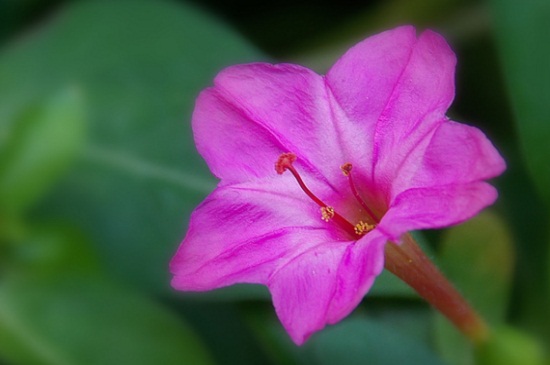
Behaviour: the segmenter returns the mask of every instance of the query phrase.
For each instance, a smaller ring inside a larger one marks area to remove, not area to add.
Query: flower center
[[[293,165],[297,158],[294,153],[282,153],[275,164],[275,169],[278,174],[283,174],[286,170],[290,171],[298,183],[300,187],[310,199],[314,201],[320,208],[321,214],[321,219],[327,222],[332,221],[338,225],[353,236],[362,236],[374,229],[379,220],[361,197],[355,186],[351,171],[352,171],[352,163],[346,163],[340,167],[343,173],[348,179],[350,188],[355,198],[367,214],[369,223],[361,220],[357,223],[353,224],[335,211],[333,207],[328,205],[315,195],[306,185],[298,172]]]

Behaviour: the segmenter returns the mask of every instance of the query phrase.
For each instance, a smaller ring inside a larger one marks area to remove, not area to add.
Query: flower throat
[[[363,200],[360,196],[356,188],[352,175],[352,163],[346,163],[340,167],[343,173],[348,179],[350,188],[355,198],[368,215],[373,224],[360,220],[357,224],[353,224],[336,212],[334,208],[326,204],[314,194],[305,184],[300,175],[293,165],[297,158],[294,153],[288,152],[280,155],[275,165],[275,169],[278,174],[283,174],[286,170],[290,171],[305,194],[319,206],[321,211],[321,218],[326,222],[333,221],[350,234],[357,236],[362,236],[372,230],[379,221],[376,216]]]

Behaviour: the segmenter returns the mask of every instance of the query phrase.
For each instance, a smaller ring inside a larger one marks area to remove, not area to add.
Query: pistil
[[[360,195],[355,186],[351,171],[352,171],[352,164],[348,162],[341,166],[341,169],[343,173],[348,179],[351,190],[354,196],[361,206],[369,216],[375,223],[379,223],[379,219],[377,217],[363,200]]]
[[[321,217],[324,221],[328,222],[332,220],[347,232],[353,236],[362,235],[366,234],[369,231],[365,229],[359,229],[335,211],[333,207],[329,206],[316,196],[306,185],[298,172],[293,165],[297,158],[295,154],[288,152],[290,153],[284,153],[280,156],[275,165],[275,169],[279,175],[287,170],[291,172],[301,188],[307,196],[313,200],[321,208]]]

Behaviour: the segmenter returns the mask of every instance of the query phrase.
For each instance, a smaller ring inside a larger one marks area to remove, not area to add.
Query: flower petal
[[[249,120],[247,116],[236,107],[220,95],[219,91],[214,88],[210,88],[203,91],[197,99],[192,121],[194,136],[197,149],[205,160],[213,174],[228,184],[254,178],[260,178],[274,173],[274,164],[278,157],[285,149],[273,135],[266,129]]]
[[[454,96],[454,71],[456,60],[454,54],[442,37],[432,31],[426,31],[417,39],[413,27],[407,26],[384,32],[368,38],[349,50],[333,67],[327,75],[327,81],[336,102],[343,110],[348,119],[347,123],[355,127],[355,136],[345,136],[345,140],[356,146],[357,155],[361,154],[362,163],[372,175],[369,180],[374,180],[379,189],[390,198],[392,184],[402,164],[415,148],[425,148],[432,132],[443,119],[444,115]],[[362,147],[368,152],[358,152]]]
[[[422,157],[422,163],[409,186],[428,186],[464,183],[489,179],[499,175],[505,170],[506,164],[493,145],[479,129],[451,121],[447,121],[438,127]]]
[[[439,228],[460,223],[470,218],[497,199],[497,190],[486,182],[472,182],[472,183],[421,188],[413,188],[400,193],[393,201],[388,211],[382,219],[378,227],[390,240],[397,242],[402,234],[411,230],[430,228]]]
[[[354,245],[349,245],[341,260],[337,275],[336,289],[330,302],[330,306],[327,315],[327,321],[330,325],[336,323],[345,317],[356,307],[373,284],[375,277],[381,273],[384,267],[384,247],[387,241],[387,237],[378,230],[375,229],[355,243]]]
[[[333,227],[320,219],[319,209],[309,201],[304,204],[304,194],[285,191],[284,177],[278,176],[277,182],[257,184],[251,183],[218,188],[193,212],[188,232],[171,263],[171,271],[174,275],[172,285],[179,290],[207,290],[237,283],[265,283],[272,271],[282,264],[314,245],[329,240],[339,239],[338,231],[328,231]]]
[[[384,110],[380,116],[376,127],[374,144],[373,171],[376,181],[381,182],[390,194],[391,181],[394,181],[404,161],[411,157],[412,150],[422,150],[436,128],[445,120],[444,115],[454,96],[454,70],[456,61],[455,56],[443,38],[437,34],[427,30],[420,36],[411,53],[410,58]]]
[[[339,120],[347,125],[341,129],[349,132],[343,138],[346,147],[353,146],[355,150],[353,156],[358,159],[350,162],[356,164],[360,163],[370,171],[376,123],[387,105],[402,74],[408,62],[416,41],[415,29],[411,26],[406,26],[387,31],[370,37],[354,46],[343,55],[328,72],[326,76],[327,86],[331,91],[334,99],[333,108],[340,116]]]
[[[373,231],[356,243],[337,242],[325,242],[295,258],[273,274],[268,284],[277,314],[283,325],[295,343],[302,344],[314,332],[324,328],[326,324],[333,324],[339,321],[347,315],[357,306],[371,286],[375,277],[383,270],[385,237]]]
[[[426,138],[418,143],[417,147],[413,149],[399,167],[392,185],[390,200],[407,189],[425,187],[459,184],[485,180],[500,175],[505,169],[505,162],[492,144],[479,129],[452,121],[443,120],[435,131],[431,134],[431,138]]]
[[[340,157],[341,151],[332,119],[323,78],[307,68],[286,64],[276,65],[258,63],[228,67],[215,78],[215,86],[200,95],[193,117],[193,128],[198,149],[205,159],[213,172],[225,183],[234,183],[271,175],[273,171],[273,164],[282,152],[294,152],[307,170],[320,178],[326,177],[327,184],[340,174],[339,167],[344,159]]]

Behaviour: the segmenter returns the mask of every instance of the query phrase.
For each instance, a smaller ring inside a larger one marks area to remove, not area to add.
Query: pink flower
[[[198,150],[220,181],[219,185],[193,213],[187,234],[171,263],[173,288],[189,291],[203,291],[239,283],[261,283],[269,288],[278,317],[295,343],[301,344],[313,333],[344,318],[358,305],[384,266],[384,247],[387,241],[399,243],[401,236],[409,230],[445,227],[468,219],[495,201],[498,192],[485,181],[502,173],[505,163],[488,139],[478,129],[449,120],[445,114],[454,96],[455,56],[443,38],[434,32],[426,31],[417,38],[413,27],[406,26],[375,35],[354,46],[323,77],[298,65],[257,63],[228,67],[215,78],[214,86],[203,91],[198,98],[193,116],[193,129]]]

